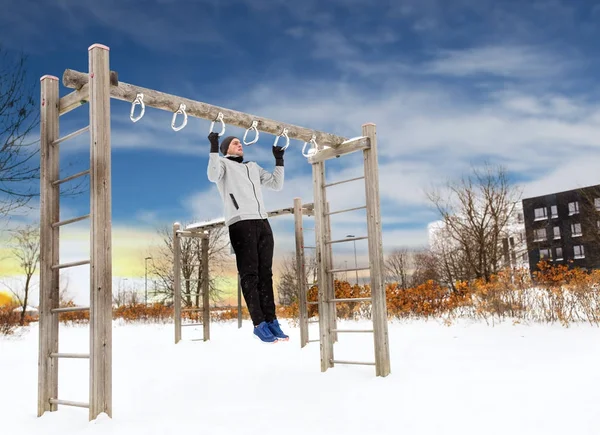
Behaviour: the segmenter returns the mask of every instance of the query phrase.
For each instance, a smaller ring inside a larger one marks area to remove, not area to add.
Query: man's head
[[[221,142],[220,149],[223,155],[228,155],[243,156],[243,148],[242,144],[238,138],[233,136],[228,136]]]

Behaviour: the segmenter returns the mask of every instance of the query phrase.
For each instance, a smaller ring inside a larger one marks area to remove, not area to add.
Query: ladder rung
[[[320,339],[311,339],[309,340],[307,341],[309,342],[320,342]]]
[[[305,246],[302,248],[309,249],[316,249],[316,246]]]
[[[326,242],[326,244],[330,244],[346,242],[360,240],[368,239],[368,236],[361,236],[359,237],[354,237],[341,239],[329,241]]]
[[[347,209],[339,210],[332,212],[325,213],[325,215],[333,215],[347,212],[359,210],[368,208],[367,207],[366,205],[364,206],[356,207]]]
[[[331,332],[334,333],[372,333],[375,331],[373,330],[365,330],[345,329],[332,329]]]
[[[309,301],[308,300],[307,305],[318,305],[318,301]]]
[[[328,187],[332,186],[349,182],[358,180],[366,178],[363,176],[360,177],[358,177],[350,179],[344,180],[326,184],[322,187]]]
[[[63,313],[72,312],[89,311],[90,307],[64,307],[60,308],[56,308],[51,310],[52,313]]]
[[[74,358],[89,359],[91,355],[87,354],[83,354],[67,353],[51,353],[50,356],[52,358]]]
[[[357,268],[353,268],[335,269],[331,269],[326,272],[328,273],[335,273],[342,272],[355,271],[366,270],[370,270],[370,267],[361,267]]]
[[[55,180],[52,184],[56,186],[57,185],[67,182],[82,176],[87,175],[90,173],[90,169],[83,171],[72,175],[63,179]]]
[[[83,260],[81,261],[67,263],[55,265],[52,266],[52,269],[60,269],[65,268],[78,266],[83,265],[90,264],[90,260]]]
[[[50,398],[49,401],[51,404],[78,407],[85,408],[89,408],[89,404],[87,403],[71,401],[55,399]]]
[[[201,323],[190,323],[186,324],[182,324],[181,326],[183,327],[188,326],[199,326],[204,324]]]
[[[65,136],[54,141],[52,145],[57,145],[65,141],[75,137],[89,130],[89,125],[85,127],[84,127]]]
[[[204,311],[204,308],[183,308],[182,307],[181,312],[193,312]]]
[[[78,217],[69,219],[66,220],[53,223],[52,226],[54,228],[84,220],[90,218],[90,214],[89,214]]]
[[[308,323],[310,324],[319,323],[319,320],[309,320]]]
[[[373,362],[366,362],[348,361],[336,360],[332,360],[332,363],[335,364],[342,364],[361,365],[367,365],[374,366],[377,365]]]
[[[335,302],[333,303],[342,302],[360,302],[371,301],[371,298],[369,297],[364,297],[362,298],[344,298],[330,299],[329,302]]]

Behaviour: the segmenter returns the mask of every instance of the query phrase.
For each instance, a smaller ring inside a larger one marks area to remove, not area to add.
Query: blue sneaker
[[[283,333],[281,329],[277,319],[276,319],[271,322],[267,323],[268,327],[273,335],[279,340],[285,341],[289,340],[289,336]]]
[[[276,337],[273,334],[265,321],[262,321],[259,325],[254,327],[254,335],[258,337],[262,341],[268,343],[274,343],[278,341]]]

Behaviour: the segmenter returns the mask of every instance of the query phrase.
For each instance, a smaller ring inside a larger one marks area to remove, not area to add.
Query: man
[[[270,174],[256,163],[243,161],[243,146],[239,139],[233,136],[226,137],[219,146],[219,138],[217,132],[209,133],[210,150],[207,174],[210,181],[216,183],[224,205],[225,224],[228,228],[231,243],[236,256],[237,269],[240,276],[242,290],[254,327],[254,334],[264,342],[270,343],[290,339],[281,329],[276,317],[272,277],[272,264],[274,243],[272,231],[267,219],[268,215],[263,202],[261,185],[277,191],[282,189],[284,179],[283,156],[285,150],[281,147],[272,147],[276,164],[274,171]],[[219,149],[224,156],[219,157]]]

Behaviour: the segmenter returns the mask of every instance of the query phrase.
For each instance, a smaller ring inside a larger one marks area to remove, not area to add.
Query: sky
[[[6,51],[27,53],[31,84],[39,96],[39,78],[47,73],[61,78],[65,69],[87,71],[87,48],[96,42],[110,47],[110,66],[123,82],[346,137],[360,136],[363,123],[377,124],[381,207],[385,253],[400,247],[419,247],[427,245],[427,224],[438,218],[425,193],[469,173],[471,167],[485,161],[505,168],[527,197],[599,183],[600,149],[599,59],[600,1],[396,0],[392,1],[348,0],[290,2],[255,0],[142,1],[90,0],[42,2],[4,0],[0,20],[0,43]],[[215,186],[206,179],[209,121],[191,118],[184,130],[173,132],[169,112],[148,108],[143,119],[134,124],[129,120],[130,103],[111,100],[113,233],[119,276],[143,276],[145,256],[152,252],[156,228],[222,217],[222,205]],[[291,207],[295,197],[312,202],[312,169],[301,152],[303,142],[292,140],[285,156],[285,184],[282,192],[264,192],[267,209]],[[89,136],[85,134],[61,146],[61,177],[89,168]],[[364,184],[353,182],[328,190],[331,210],[364,205]],[[362,156],[357,153],[327,163],[327,182],[362,176]],[[366,234],[365,211],[333,216],[333,238]],[[287,217],[272,219],[276,242],[276,263],[294,250],[293,220]],[[66,227],[61,252],[77,258],[89,236],[89,223]],[[271,171],[275,164],[270,148],[275,137],[262,133],[259,142],[245,149],[245,157]],[[89,213],[89,196],[85,194],[61,201],[61,219]],[[86,105],[60,118],[61,136],[88,124]],[[354,246],[347,242],[333,251],[338,263],[354,261]],[[12,220],[11,226],[39,218],[36,201],[29,212]],[[366,261],[367,244],[356,241],[358,262]],[[245,130],[228,126],[227,134],[243,135]],[[61,97],[72,91],[61,85]],[[4,261],[5,274],[11,266]]]

